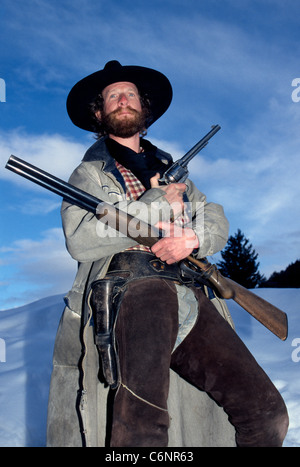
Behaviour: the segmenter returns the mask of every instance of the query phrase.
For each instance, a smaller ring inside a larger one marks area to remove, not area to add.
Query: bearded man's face
[[[148,113],[148,110],[142,108],[138,91],[136,87],[133,83],[125,82],[118,82],[110,85],[105,88],[102,93],[104,104],[103,109],[99,115],[101,122],[107,133],[118,137],[127,138],[131,137],[145,130],[145,124]]]

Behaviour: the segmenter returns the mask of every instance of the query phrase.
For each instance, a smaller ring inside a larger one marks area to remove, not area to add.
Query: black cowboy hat
[[[88,131],[94,131],[94,125],[93,118],[89,109],[90,104],[105,87],[113,83],[122,81],[134,83],[141,93],[145,93],[149,99],[151,109],[152,117],[148,123],[148,127],[164,114],[171,102],[172,98],[172,88],[170,83],[166,76],[155,70],[139,66],[122,66],[119,62],[114,60],[107,63],[104,68],[84,78],[74,85],[69,94],[67,100],[67,111],[72,122],[77,126]]]

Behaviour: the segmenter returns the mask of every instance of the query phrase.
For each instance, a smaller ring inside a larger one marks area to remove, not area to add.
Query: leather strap
[[[190,284],[192,281],[188,278],[183,278],[181,274],[181,269],[177,263],[169,265],[155,256],[154,254],[150,252],[130,250],[116,254],[112,259],[107,272],[107,276],[114,275],[127,279],[127,281],[135,280],[144,278],[159,277],[171,280],[181,284]]]

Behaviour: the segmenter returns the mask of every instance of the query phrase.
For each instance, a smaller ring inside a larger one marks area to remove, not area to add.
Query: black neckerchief
[[[105,142],[110,153],[113,158],[126,168],[130,170],[141,182],[146,189],[151,189],[150,178],[154,176],[159,172],[161,177],[170,164],[166,165],[161,160],[156,157],[157,148],[148,141],[144,140],[141,140],[141,145],[143,149],[143,152],[137,153],[129,148],[118,143],[114,140],[107,138]]]

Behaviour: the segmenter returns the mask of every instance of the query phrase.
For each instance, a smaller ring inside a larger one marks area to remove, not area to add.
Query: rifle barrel
[[[96,215],[97,207],[101,201],[101,200],[52,175],[20,159],[13,155],[11,155],[6,165],[6,168],[43,187],[63,197],[67,201],[72,204],[74,204],[86,210],[91,211]]]

